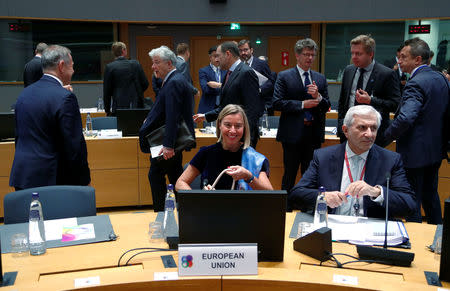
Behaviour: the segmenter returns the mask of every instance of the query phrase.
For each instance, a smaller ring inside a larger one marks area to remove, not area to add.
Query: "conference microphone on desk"
[[[389,185],[391,176],[390,172],[386,172],[386,177],[387,182],[386,189],[386,193],[384,193],[385,207],[386,212],[385,217],[385,237],[384,244],[383,248],[368,246],[361,245],[357,245],[357,251],[360,259],[369,260],[373,260],[377,263],[392,265],[403,266],[410,266],[415,254],[410,252],[405,252],[393,250],[389,250],[387,247],[387,231],[388,227],[389,207]]]

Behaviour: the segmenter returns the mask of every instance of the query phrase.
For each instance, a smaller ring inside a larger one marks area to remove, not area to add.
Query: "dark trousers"
[[[437,163],[431,165],[419,168],[405,168],[407,178],[416,195],[417,208],[415,214],[412,215],[406,218],[407,221],[416,222],[422,222],[421,205],[423,207],[428,224],[442,224],[442,217],[441,206],[439,196],[437,191],[438,187],[438,174],[441,163]]]
[[[251,147],[253,147],[255,149],[260,136],[259,135],[259,129],[258,125],[250,124],[250,139],[251,137],[250,143]]]
[[[182,152],[177,152],[175,156],[168,160],[161,159],[155,158],[150,158],[151,166],[148,174],[152,195],[154,210],[156,212],[160,211],[164,211],[164,207],[166,192],[167,194],[166,178],[165,176],[167,175],[170,183],[174,185],[179,177],[183,173],[182,162]]]
[[[289,143],[283,142],[282,145],[283,149],[283,153],[284,173],[282,180],[282,190],[290,191],[294,186],[296,182],[296,177],[300,165],[301,174],[303,175],[309,166],[312,159],[314,150],[320,146],[315,146],[310,142],[293,143]]]

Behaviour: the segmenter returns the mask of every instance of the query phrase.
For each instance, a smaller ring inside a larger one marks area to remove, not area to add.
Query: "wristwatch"
[[[255,177],[252,173],[251,179],[250,177],[248,180],[244,180],[245,182],[249,184],[252,183]]]

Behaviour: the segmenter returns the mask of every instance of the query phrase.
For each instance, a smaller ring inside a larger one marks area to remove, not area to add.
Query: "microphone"
[[[385,237],[384,244],[383,248],[373,247],[371,246],[357,245],[357,251],[360,259],[369,260],[374,260],[378,263],[390,265],[405,266],[410,266],[414,258],[415,254],[410,252],[405,252],[393,250],[389,250],[387,247],[387,231],[389,212],[389,184],[391,176],[391,172],[387,172],[385,176],[387,181],[386,188],[386,193],[384,193],[385,207],[386,212],[385,216]]]
[[[207,181],[209,180],[205,178],[203,181],[202,189],[203,189],[207,186],[209,182]]]

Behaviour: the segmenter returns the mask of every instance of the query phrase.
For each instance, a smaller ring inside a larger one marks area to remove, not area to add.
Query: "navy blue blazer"
[[[404,89],[401,107],[398,115],[387,130],[385,132],[386,139],[390,141],[397,139],[397,152],[401,154],[405,168],[417,168],[441,162],[446,148],[443,133],[446,109],[449,105],[449,83],[442,74],[433,70],[427,66],[424,67],[419,68],[406,84]]]
[[[389,196],[389,213],[390,217],[401,217],[406,216],[414,212],[416,208],[415,196],[407,180],[400,155],[394,152],[387,150],[376,145],[373,145],[367,157],[364,181],[371,186],[380,185],[383,189],[384,195],[386,195],[386,173],[391,173]],[[319,187],[324,186],[327,191],[340,191],[346,142],[338,145],[322,148],[315,151],[313,158],[309,167],[299,182],[292,190],[288,197],[290,204],[304,211],[313,212],[315,207]],[[385,200],[382,206],[372,201],[369,196],[364,196],[364,215],[368,217],[385,218]],[[329,213],[335,213],[335,209],[329,209]]]
[[[90,171],[88,166],[86,145],[82,130],[82,125],[79,108],[76,96],[71,92],[63,88],[58,81],[51,77],[44,75],[40,80],[25,88],[18,98],[15,110],[16,127],[15,154],[10,176],[10,186],[22,188],[28,188],[53,185],[88,185],[90,181]]]
[[[175,64],[176,68],[186,79],[189,84],[192,91],[192,95],[194,95],[198,93],[198,89],[193,86],[193,83],[192,78],[190,72],[190,68],[189,63],[185,61],[182,57],[178,56],[177,57],[177,63]]]
[[[257,57],[253,57],[253,60],[251,64],[251,68],[255,69],[256,71],[260,73],[268,79],[260,88],[261,90],[261,96],[263,100],[261,110],[263,114],[265,108],[269,108],[272,107],[272,98],[273,96],[275,79],[274,79],[271,71],[266,61],[261,60]]]
[[[216,120],[221,110],[228,104],[236,104],[242,106],[247,116],[251,128],[259,126],[258,124],[260,113],[260,108],[259,87],[258,78],[255,72],[248,66],[241,62],[230,75],[226,84],[222,86],[220,97],[220,103],[218,107],[211,111],[205,113],[206,121],[210,122]]]
[[[30,61],[25,64],[23,75],[24,87],[26,87],[39,80],[43,75],[42,62],[40,57],[36,56],[30,60]]]
[[[328,85],[326,81],[325,76],[317,72],[311,70],[311,79],[318,85],[319,92],[322,96],[322,100],[316,108],[302,110],[302,101],[313,98],[307,94],[297,67],[295,67],[280,72],[275,83],[273,109],[281,112],[278,130],[276,139],[281,142],[296,143],[303,141],[304,125],[304,120],[305,110],[308,110],[313,116],[314,120],[312,124],[314,140],[310,141],[318,145],[325,140],[324,139],[325,115],[331,105],[328,96]]]
[[[139,134],[140,147],[143,153],[149,153],[150,151],[149,145],[146,136],[154,130],[165,124],[166,128],[163,146],[169,148],[174,148],[178,127],[181,122],[182,117],[183,118],[190,130],[193,137],[195,137],[193,120],[192,117],[192,92],[188,83],[184,76],[176,69],[168,78],[161,88],[157,98],[143,124],[140,129]]]
[[[216,77],[214,72],[210,65],[204,67],[199,70],[199,80],[202,92],[202,94],[198,109],[198,113],[205,113],[214,109],[216,105],[216,97],[220,95],[220,88],[211,88],[206,84],[210,81],[216,81]],[[221,82],[224,83],[226,75],[226,71],[221,70]]]
[[[381,146],[385,146],[388,144],[384,139],[384,132],[390,123],[389,112],[396,112],[401,99],[400,90],[400,82],[397,72],[377,62],[375,62],[373,69],[365,88],[363,89],[370,95],[372,95],[371,104],[381,115],[382,120],[375,143]],[[353,65],[350,65],[345,68],[341,88],[338,106],[338,136],[344,136],[342,129],[343,121],[349,108],[349,103],[351,88],[357,67]]]

